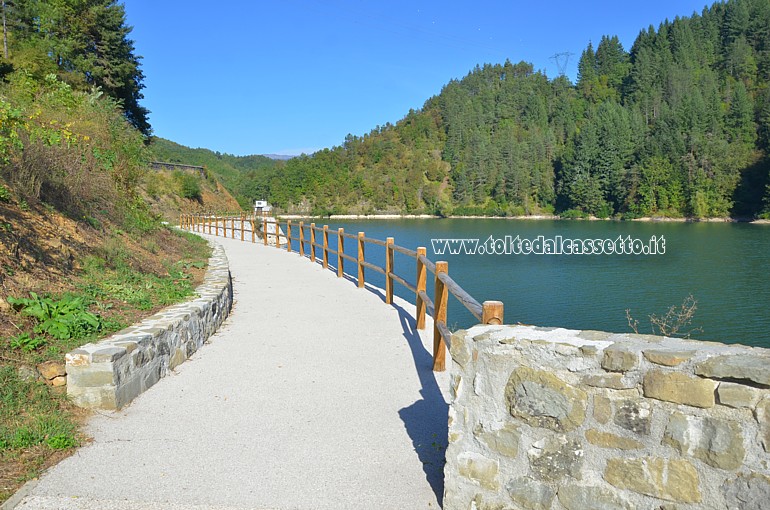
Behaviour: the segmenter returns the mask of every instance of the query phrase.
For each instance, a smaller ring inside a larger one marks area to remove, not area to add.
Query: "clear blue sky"
[[[296,154],[341,144],[347,134],[363,135],[376,126],[399,121],[411,108],[418,109],[450,80],[464,77],[476,64],[527,61],[553,78],[559,73],[551,55],[572,52],[565,74],[575,81],[578,58],[590,40],[596,45],[604,34],[617,35],[628,51],[641,28],[678,16],[688,16],[706,6],[705,0],[583,1],[393,0],[382,2],[359,0],[225,0],[217,2],[166,0],[124,0],[127,16],[146,77],[143,104],[152,111],[150,119],[156,135],[193,147],[201,147],[238,155],[275,153]]]

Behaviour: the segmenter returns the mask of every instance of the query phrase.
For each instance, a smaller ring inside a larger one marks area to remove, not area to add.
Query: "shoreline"
[[[345,214],[325,216],[318,216],[295,214],[276,215],[281,219],[295,220],[308,219],[348,220],[382,220],[405,219],[487,219],[510,220],[541,220],[564,221],[604,221],[633,222],[710,223],[729,223],[770,224],[770,220],[764,219],[739,219],[726,217],[712,218],[693,218],[683,217],[679,218],[663,217],[643,217],[626,220],[609,218],[599,218],[592,216],[585,218],[576,218],[564,219],[556,215],[493,216],[468,215],[464,216],[448,216],[444,217],[426,214]]]

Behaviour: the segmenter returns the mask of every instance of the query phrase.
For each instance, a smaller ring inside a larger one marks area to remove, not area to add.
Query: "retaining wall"
[[[191,356],[216,330],[228,315],[232,305],[232,286],[228,262],[222,247],[215,243],[204,281],[196,290],[197,299],[168,307],[138,324],[123,330],[97,343],[90,343],[66,354],[67,394],[80,407],[112,410],[121,408]]]
[[[770,350],[650,336],[516,326],[477,326],[451,337],[451,395],[444,503],[444,510],[565,509],[730,509],[753,510],[770,508]]]

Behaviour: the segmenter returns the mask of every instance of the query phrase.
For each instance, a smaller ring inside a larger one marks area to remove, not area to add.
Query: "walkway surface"
[[[237,240],[216,238],[225,247],[234,281],[235,303],[230,318],[200,351],[120,412],[96,414],[86,429],[94,440],[44,474],[36,485],[26,488],[19,509],[174,509],[193,508],[308,509],[410,509],[439,508],[443,485],[443,460],[447,434],[447,375],[431,373],[432,326],[420,335],[414,330],[413,306],[399,299],[395,306],[386,306],[378,289],[360,289],[350,281],[296,254]]]

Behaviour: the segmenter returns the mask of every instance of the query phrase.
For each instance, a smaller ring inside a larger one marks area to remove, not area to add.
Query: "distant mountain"
[[[273,160],[284,161],[286,161],[296,157],[298,157],[294,155],[290,155],[270,154],[263,154],[262,156]]]

